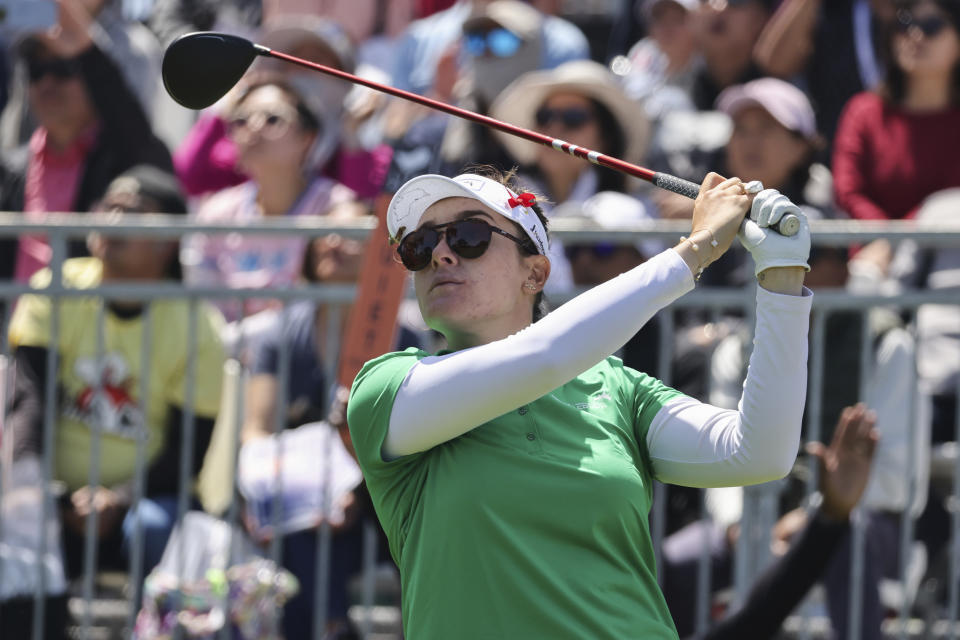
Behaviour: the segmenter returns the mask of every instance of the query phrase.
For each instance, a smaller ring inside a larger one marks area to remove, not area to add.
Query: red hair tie
[[[536,198],[533,193],[523,192],[514,197],[510,197],[507,202],[507,203],[511,208],[519,206],[528,207],[532,207],[536,202]]]

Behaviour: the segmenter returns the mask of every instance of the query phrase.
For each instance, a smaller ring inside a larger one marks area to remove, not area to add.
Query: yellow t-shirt
[[[146,419],[140,407],[143,315],[125,320],[105,309],[102,358],[97,361],[98,321],[98,298],[60,297],[58,353],[58,414],[55,428],[54,475],[72,491],[88,484],[93,428],[101,428],[100,485],[112,486],[129,481],[134,476],[137,439],[146,435],[148,462],[163,449],[167,414],[170,406],[185,407],[186,379],[190,357],[195,356],[193,400],[197,417],[214,418],[219,408],[224,354],[219,336],[222,319],[212,307],[202,302],[197,305],[195,354],[188,353],[189,303],[181,300],[158,300],[152,304]],[[20,297],[10,327],[11,346],[50,348],[52,305],[48,296],[32,294]],[[63,267],[63,286],[80,289],[99,286],[102,276],[102,263],[93,257],[67,260]],[[45,268],[30,281],[35,288],[46,288],[51,283],[51,272]]]

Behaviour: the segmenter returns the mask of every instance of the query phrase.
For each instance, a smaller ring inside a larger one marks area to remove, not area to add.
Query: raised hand
[[[876,417],[863,403],[843,409],[829,447],[817,442],[809,442],[806,447],[807,452],[820,459],[819,488],[823,498],[821,510],[824,514],[836,520],[846,520],[857,503],[866,487],[878,438],[878,434],[874,428]]]
[[[49,51],[62,58],[72,58],[87,50],[93,43],[90,33],[93,23],[104,3],[97,0],[57,0],[59,16],[58,24],[42,33],[35,35]]]

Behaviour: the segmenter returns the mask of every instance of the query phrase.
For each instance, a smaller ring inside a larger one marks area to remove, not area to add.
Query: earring
[[[537,287],[532,283],[525,283],[524,287],[528,290],[531,291],[536,291]]]

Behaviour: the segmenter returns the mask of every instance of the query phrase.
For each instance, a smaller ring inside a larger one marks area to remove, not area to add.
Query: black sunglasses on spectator
[[[537,125],[541,127],[545,127],[555,120],[559,120],[563,127],[569,130],[578,129],[593,119],[593,113],[589,110],[581,108],[552,109],[546,107],[542,107],[536,111],[535,117]]]
[[[904,12],[897,16],[896,29],[901,33],[907,33],[912,27],[916,27],[922,32],[924,36],[929,38],[937,36],[949,23],[944,17],[937,15],[930,15],[925,17],[917,18],[908,13]]]
[[[68,59],[60,58],[52,58],[44,60],[27,60],[28,75],[31,82],[36,82],[43,78],[48,73],[61,80],[72,78],[80,74],[81,68],[79,60],[72,58]]]
[[[441,236],[445,236],[447,244],[454,253],[463,258],[474,259],[481,257],[488,249],[493,233],[506,237],[531,254],[538,253],[530,240],[519,238],[480,219],[471,218],[432,226],[425,226],[407,235],[400,241],[397,251],[404,267],[411,271],[419,271],[428,266],[432,258],[432,252],[439,244]]]

